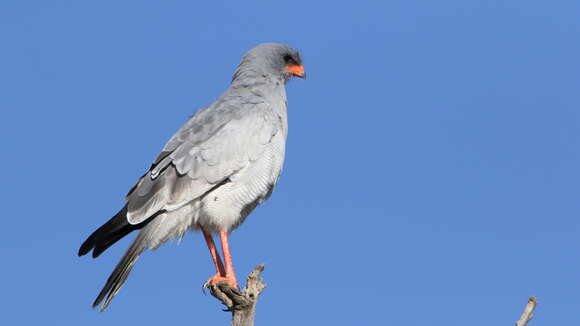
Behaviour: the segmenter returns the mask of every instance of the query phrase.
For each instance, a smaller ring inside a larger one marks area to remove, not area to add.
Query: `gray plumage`
[[[141,177],[125,198],[126,206],[112,219],[92,234],[80,248],[79,256],[93,250],[93,256],[97,256],[116,241],[135,229],[142,229],[115,269],[92,306],[97,306],[104,300],[101,310],[105,309],[123,284],[140,254],[146,249],[155,249],[169,239],[183,236],[186,230],[201,227],[212,232],[234,230],[258,204],[269,197],[279,178],[284,159],[287,123],[285,84],[294,74],[283,69],[289,61],[301,66],[301,58],[297,51],[283,44],[267,43],[257,46],[246,54],[234,74],[231,85],[215,102],[197,112],[167,143],[146,174]]]

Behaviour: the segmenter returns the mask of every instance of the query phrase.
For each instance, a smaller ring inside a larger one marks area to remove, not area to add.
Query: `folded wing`
[[[237,108],[224,102],[225,108],[211,115],[211,119],[206,113],[207,108],[187,122],[167,144],[150,169],[138,182],[126,197],[127,207],[127,219],[130,224],[139,224],[160,211],[172,211],[202,196],[254,161],[263,153],[265,146],[278,131],[277,124],[269,114],[265,103],[240,103]]]

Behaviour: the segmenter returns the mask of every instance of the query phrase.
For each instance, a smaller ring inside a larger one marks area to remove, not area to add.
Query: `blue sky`
[[[0,87],[3,227],[0,245],[1,320],[10,324],[33,325],[172,324],[225,325],[228,318],[214,298],[202,294],[201,285],[214,271],[201,235],[188,233],[179,245],[169,244],[142,256],[129,279],[106,313],[98,313],[89,306],[131,239],[124,239],[96,260],[75,257],[80,242],[121,207],[123,196],[174,132],[196,109],[209,103],[227,88],[231,76],[243,53],[262,41],[286,42],[302,51],[309,79],[292,81],[288,86],[290,128],[285,169],[274,195],[231,236],[234,263],[240,280],[258,263],[265,262],[267,287],[258,306],[257,325],[471,325],[514,324],[530,295],[537,295],[540,303],[531,325],[569,324],[580,307],[580,48],[580,1],[551,1],[396,0],[385,2],[293,2],[93,1],[5,1],[0,2]]]

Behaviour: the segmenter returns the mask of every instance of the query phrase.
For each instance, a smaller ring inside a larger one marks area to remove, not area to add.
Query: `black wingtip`
[[[93,238],[94,232],[88,239],[83,242],[78,251],[78,256],[80,257],[85,255],[89,252],[94,248],[94,236]]]
[[[108,247],[97,247],[93,248],[92,254],[92,258],[96,258],[110,246],[106,246]]]
[[[126,205],[114,216],[90,235],[83,243],[78,250],[78,256],[84,256],[92,250],[92,257],[95,258],[120,239],[134,230],[143,226],[141,225],[130,225],[126,219],[127,207]]]

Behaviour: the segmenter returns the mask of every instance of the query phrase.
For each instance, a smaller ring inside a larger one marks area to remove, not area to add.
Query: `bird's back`
[[[287,124],[285,95],[283,86],[261,84],[255,87],[231,88],[209,106],[200,110],[171,138],[148,172],[139,181],[127,197],[128,212],[127,216],[130,224],[139,224],[160,210],[171,212],[201,201],[202,206],[187,208],[200,211],[193,215],[191,222],[194,226],[198,219],[209,227],[218,226],[227,230],[239,224],[240,219],[246,216],[252,206],[266,198],[276,183],[283,164]],[[213,203],[202,199],[212,197]]]

